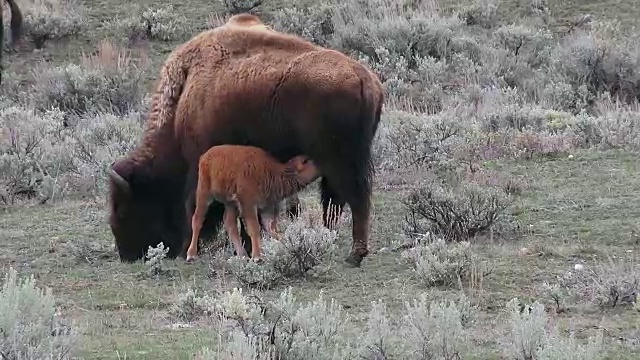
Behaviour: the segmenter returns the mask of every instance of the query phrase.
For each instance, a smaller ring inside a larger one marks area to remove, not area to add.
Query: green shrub
[[[78,34],[83,30],[86,23],[84,15],[84,6],[80,1],[74,0],[20,0],[18,2],[23,14],[24,30],[26,37],[32,41],[37,49],[42,48],[47,40],[55,40]]]
[[[230,14],[246,13],[260,6],[263,2],[263,0],[218,0],[224,7],[226,12]]]
[[[197,291],[189,288],[187,290],[178,294],[176,299],[169,310],[169,314],[178,319],[178,320],[190,322],[204,316],[210,315],[213,307],[213,299],[207,295],[200,296]]]
[[[59,110],[46,111],[40,115],[31,109],[18,106],[11,106],[0,110],[0,162],[0,202],[7,204],[14,204],[29,199],[34,198],[41,203],[63,197],[69,180],[64,176],[76,169],[72,153],[68,151],[73,144],[69,132],[62,129],[63,115]]]
[[[203,359],[235,359],[239,358],[268,359],[339,359],[350,358],[354,350],[350,338],[344,336],[351,326],[350,317],[345,314],[334,300],[325,301],[321,292],[317,299],[308,304],[298,305],[289,288],[281,293],[278,299],[266,303],[259,298],[246,296],[238,289],[234,288],[231,292],[224,292],[216,302],[215,313],[221,320],[219,343],[215,347],[215,351],[210,348],[203,349],[201,355]]]
[[[17,272],[10,267],[8,273],[5,273],[3,285],[0,292],[0,353],[3,359],[33,359],[56,360],[69,359],[73,358],[78,337],[77,331],[74,326],[65,325],[62,320],[56,312],[55,301],[49,288],[43,290],[36,287],[34,277],[18,279]]]
[[[640,266],[630,259],[625,259],[618,261],[609,259],[607,263],[598,265],[581,270],[565,273],[559,276],[559,285],[571,294],[581,299],[602,307],[607,306],[614,307],[617,305],[627,305],[635,303],[640,292]]]
[[[586,347],[576,341],[573,336],[567,337],[560,335],[554,326],[548,324],[548,318],[543,305],[536,301],[529,305],[521,305],[516,297],[507,303],[506,312],[509,317],[510,333],[503,341],[503,350],[506,356],[512,359],[525,360],[537,359],[544,360],[569,359],[583,359],[596,360],[604,357],[601,350],[602,336],[602,331],[594,338],[589,338]]]
[[[272,13],[272,19],[270,23],[275,30],[298,35],[321,46],[327,46],[333,33],[333,24],[332,20],[333,12],[333,7],[330,5],[323,4],[319,5],[314,5],[300,9],[298,7],[279,9]]]
[[[272,287],[285,281],[306,276],[309,271],[320,272],[331,266],[337,253],[337,247],[336,243],[337,235],[336,231],[327,229],[320,220],[321,216],[314,217],[315,212],[302,212],[299,217],[290,222],[282,222],[286,227],[283,238],[279,241],[269,239],[261,242],[265,260],[260,265],[246,258],[232,257],[227,262],[232,273],[240,283],[245,285],[266,288]]]
[[[501,0],[474,0],[472,4],[463,8],[459,15],[464,20],[466,25],[476,25],[488,28],[496,26],[498,22],[498,11]]]
[[[150,8],[146,7],[143,9],[137,6],[130,11],[126,17],[122,18],[117,18],[106,21],[102,25],[105,30],[116,34],[122,36],[129,41],[144,40],[170,41],[183,40],[190,34],[189,26],[190,22],[184,15],[174,9],[172,4],[162,7]]]
[[[78,116],[82,115],[108,111],[118,115],[122,115],[138,108],[143,97],[143,74],[134,64],[129,54],[115,47],[107,41],[102,41],[97,55],[84,57],[82,65],[71,64],[42,69],[35,74],[34,83],[29,92],[32,101],[36,109],[41,110],[57,108],[67,113],[68,123],[76,122]]]
[[[512,200],[503,190],[492,186],[483,186],[473,183],[463,182],[457,185],[448,185],[438,180],[425,182],[411,190],[403,200],[405,215],[404,224],[406,233],[410,237],[431,232],[447,241],[465,241],[483,233],[492,227],[501,216]]]
[[[404,251],[401,255],[409,261],[413,267],[414,271],[414,277],[427,286],[455,286],[459,284],[469,276],[472,267],[477,261],[476,256],[470,247],[469,242],[461,242],[448,245],[443,239],[434,238],[427,233],[414,247]]]
[[[405,314],[403,318],[402,332],[412,358],[421,360],[440,359],[453,360],[466,358],[472,354],[467,327],[470,322],[472,314],[470,304],[466,296],[462,295],[458,304],[452,301],[447,304],[443,302],[429,302],[426,295],[422,294],[419,299],[414,300],[413,304],[405,303]]]

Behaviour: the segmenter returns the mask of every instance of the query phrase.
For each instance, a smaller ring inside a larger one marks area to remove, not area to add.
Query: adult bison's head
[[[110,205],[109,223],[114,236],[117,250],[122,261],[135,261],[143,258],[150,245],[154,247],[162,241],[165,247],[169,247],[168,257],[177,257],[181,252],[185,211],[181,186],[175,181],[168,181],[164,179],[154,178],[138,165],[128,159],[124,159],[113,163],[108,170],[109,179]]]

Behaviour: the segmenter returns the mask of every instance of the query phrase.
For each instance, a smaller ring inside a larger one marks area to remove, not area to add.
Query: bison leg
[[[342,214],[344,206],[346,202],[343,197],[340,197],[331,187],[326,177],[322,177],[320,187],[321,185],[321,201],[323,209],[323,221],[325,226],[330,229],[333,229]]]
[[[244,248],[245,252],[249,255],[252,251],[252,246],[251,239],[247,231],[244,221],[240,221],[240,233]],[[259,213],[258,215],[259,219],[261,219],[261,215]]]
[[[330,227],[335,225],[341,214],[345,202],[349,204],[352,212],[353,231],[352,232],[353,237],[352,250],[350,254],[345,260],[350,266],[359,267],[364,257],[368,255],[368,248],[371,188],[366,169],[362,171],[353,171],[358,169],[357,162],[351,162],[349,168],[345,168],[327,169],[327,171],[322,171],[324,175],[321,184],[322,189],[323,211],[326,226]]]

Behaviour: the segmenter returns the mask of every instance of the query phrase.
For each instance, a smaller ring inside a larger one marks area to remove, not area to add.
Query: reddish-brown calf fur
[[[346,203],[351,207],[353,244],[347,263],[357,267],[368,252],[371,185],[372,178],[371,147],[380,120],[384,96],[381,82],[367,67],[340,52],[323,48],[296,36],[273,31],[247,29],[232,23],[199,34],[175,49],[161,68],[143,136],[140,142],[130,154],[114,162],[110,170],[110,225],[122,261],[132,261],[142,258],[148,246],[155,246],[161,241],[170,248],[168,257],[186,253],[191,231],[189,223],[194,210],[199,157],[213,146],[227,144],[258,146],[283,162],[301,153],[309,156],[322,172],[320,187],[326,226],[333,225],[334,218],[327,218],[330,204],[337,206],[338,214]],[[210,206],[200,236],[213,235],[221,223],[224,206],[215,200]]]
[[[237,219],[240,215],[244,220],[252,243],[251,258],[255,261],[261,260],[261,238],[258,212],[266,210],[272,221],[278,215],[272,213],[277,204],[292,195],[297,193],[320,176],[320,171],[308,157],[301,155],[294,157],[284,164],[262,149],[250,146],[221,145],[212,147],[200,157],[196,195],[196,206],[192,219],[192,235],[190,245],[187,251],[187,261],[194,259],[197,254],[197,244],[201,228],[209,205],[214,199],[224,204],[225,208],[223,218],[224,226],[233,244],[238,256],[246,255],[238,229]],[[272,222],[271,232],[276,231]]]

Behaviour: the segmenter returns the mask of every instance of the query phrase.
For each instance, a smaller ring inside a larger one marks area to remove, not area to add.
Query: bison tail
[[[370,189],[374,167],[371,151],[373,140],[377,131],[381,116],[383,98],[382,100],[381,91],[376,92],[376,85],[372,78],[370,73],[363,69],[360,69],[361,101],[361,105],[359,113],[359,123],[361,126],[361,134],[363,134],[363,143],[360,150],[364,152],[360,157],[366,160],[366,179],[368,183],[366,184]]]

